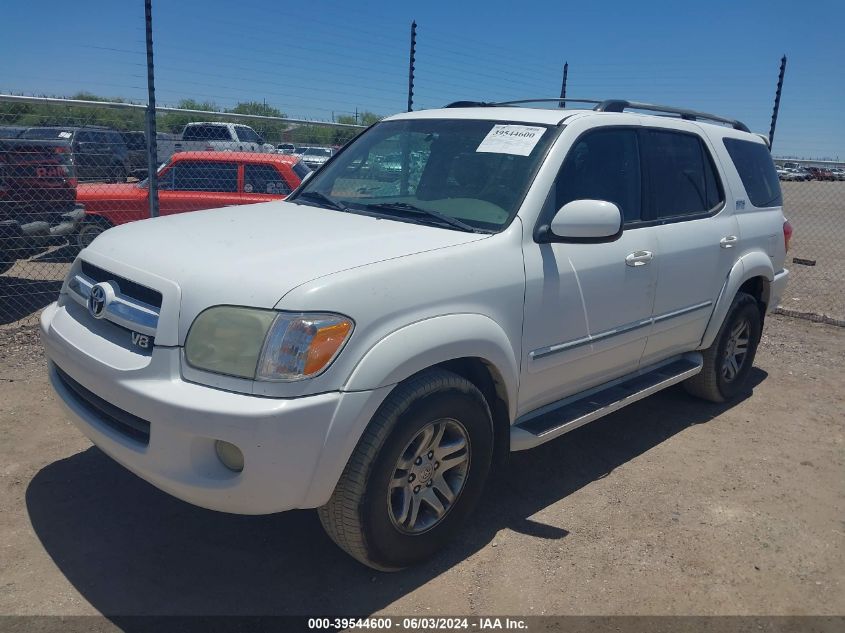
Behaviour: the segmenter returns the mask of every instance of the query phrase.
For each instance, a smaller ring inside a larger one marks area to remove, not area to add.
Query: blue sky
[[[774,154],[845,158],[845,72],[845,4],[840,0],[817,0],[808,5],[789,1],[711,1],[705,5],[676,2],[562,2],[453,1],[341,3],[335,0],[285,1],[257,0],[153,0],[158,103],[172,105],[185,96],[229,106],[239,101],[264,100],[292,116],[325,119],[357,109],[389,114],[406,107],[409,24],[413,18],[419,23],[415,107],[436,107],[457,99],[493,100],[558,95],[563,62],[570,61],[568,93],[572,97],[636,99],[700,109],[744,120],[755,131],[768,132],[779,60],[784,52],[789,58]],[[4,10],[4,36],[0,42],[0,91],[30,94],[69,95],[80,90],[143,101],[146,92],[143,0],[41,0],[35,3],[10,0]]]

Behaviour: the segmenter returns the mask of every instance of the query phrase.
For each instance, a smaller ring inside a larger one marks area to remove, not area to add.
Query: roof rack
[[[603,101],[596,106],[594,110],[600,112],[622,112],[627,109],[631,109],[679,115],[683,120],[704,120],[717,122],[727,124],[736,129],[746,132],[750,132],[749,128],[743,123],[737,120],[730,119],[715,115],[687,109],[625,100],[612,99]]]
[[[498,102],[457,101],[444,106],[447,108],[472,107],[494,107],[523,104],[526,103],[534,103],[553,102],[561,104],[569,102],[576,103],[601,104],[602,100],[587,99],[562,98],[558,97],[556,98],[546,98],[532,99],[514,100]]]
[[[444,106],[448,108],[481,107],[495,107],[528,103],[580,103],[595,104],[593,110],[599,112],[622,112],[628,109],[678,115],[685,120],[702,120],[723,123],[741,131],[750,132],[749,128],[740,121],[693,110],[640,102],[617,99],[600,100],[563,98],[551,98],[527,99],[499,102],[457,101]]]

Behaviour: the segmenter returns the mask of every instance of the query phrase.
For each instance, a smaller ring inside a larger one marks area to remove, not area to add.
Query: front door
[[[242,203],[238,185],[238,163],[231,161],[213,161],[204,159],[174,161],[173,165],[162,175],[159,196],[160,215],[165,215],[235,205]]]
[[[526,240],[525,262],[527,279],[519,410],[520,415],[567,396],[637,370],[648,337],[657,276],[654,260],[657,245],[652,231],[641,227],[641,173],[637,127],[597,127],[579,137],[568,153],[541,218],[546,223],[565,203],[579,199],[605,200],[615,203],[624,215],[624,227],[621,237],[612,242],[539,244]]]

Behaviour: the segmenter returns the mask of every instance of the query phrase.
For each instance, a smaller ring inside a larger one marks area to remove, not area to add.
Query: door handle
[[[644,266],[652,260],[654,256],[652,252],[648,251],[637,251],[628,255],[625,259],[626,265],[634,267]]]
[[[720,243],[720,247],[724,249],[728,249],[734,247],[738,241],[737,236],[729,235],[721,238]]]

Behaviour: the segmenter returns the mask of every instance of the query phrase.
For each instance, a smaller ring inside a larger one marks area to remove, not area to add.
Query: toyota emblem
[[[93,317],[99,319],[104,317],[107,305],[107,293],[102,284],[95,284],[92,288],[88,298],[87,306],[90,313]]]

